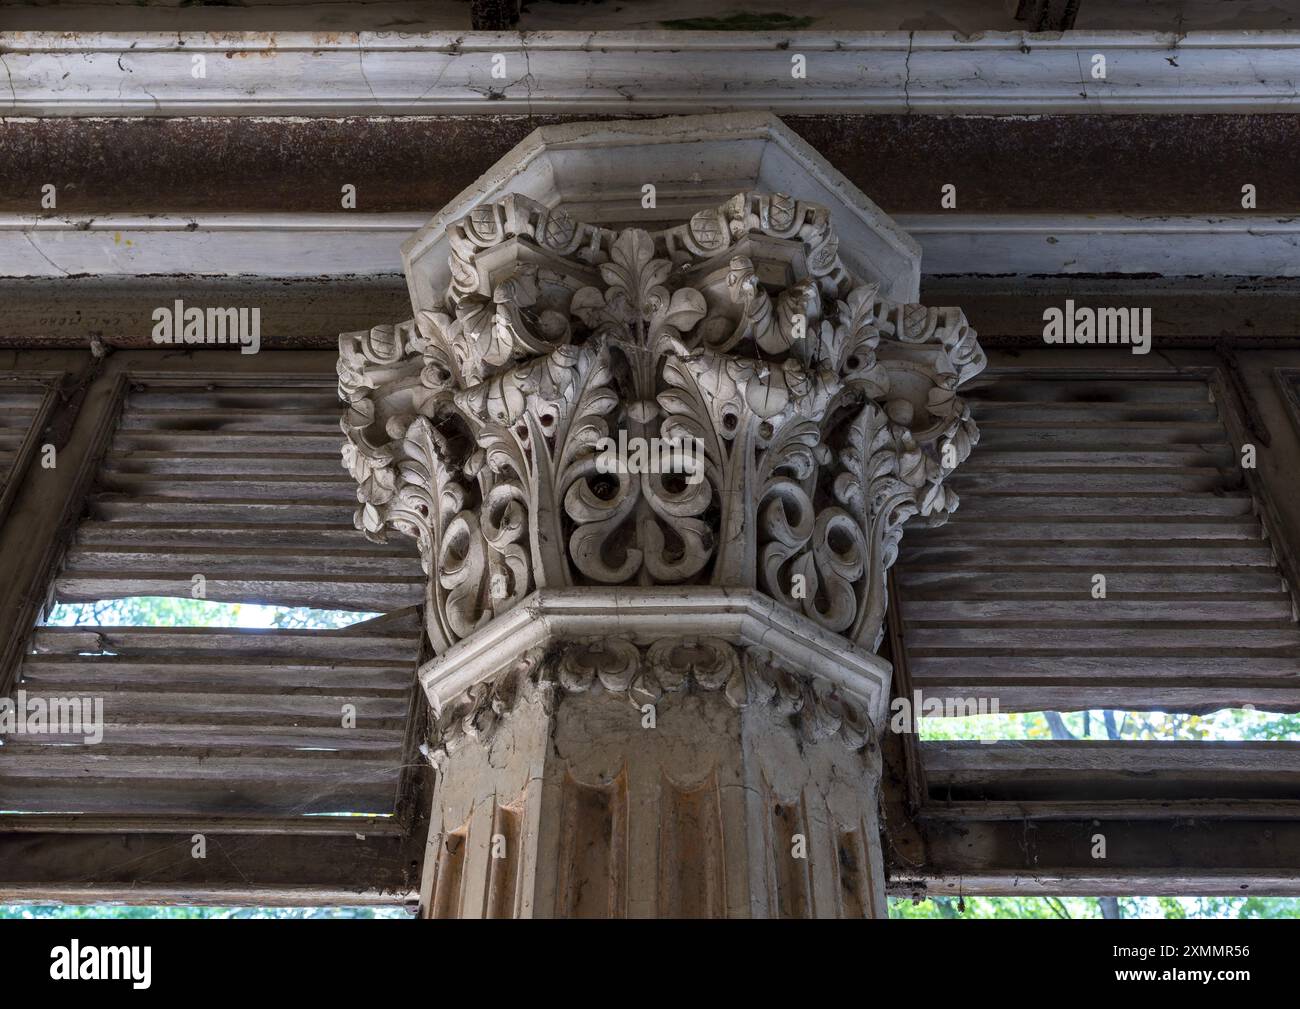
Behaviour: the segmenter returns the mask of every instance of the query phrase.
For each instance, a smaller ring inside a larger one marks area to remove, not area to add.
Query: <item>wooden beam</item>
[[[984,896],[1256,896],[1278,897],[1300,896],[1300,882],[1287,867],[1269,870],[1252,870],[1249,874],[1229,873],[1222,874],[1152,870],[1144,872],[1060,872],[1043,869],[1033,874],[1013,871],[1001,873],[990,871],[969,874],[898,877],[889,883],[889,896],[923,898],[935,896],[959,897]]]
[[[348,905],[401,904],[415,897],[412,882],[419,874],[405,860],[402,835],[367,833],[363,821],[353,833],[268,834],[205,833],[207,858],[192,858],[195,837],[206,824],[154,833],[119,831],[95,833],[30,830],[0,833],[0,901],[161,904]]]
[[[20,441],[12,450],[12,462],[8,465],[0,464],[0,527],[4,522],[11,504],[29,468],[37,456],[40,446],[44,444],[53,415],[60,398],[59,390],[64,376],[60,371],[46,374],[36,373],[23,376],[11,374],[0,375],[0,394],[39,396],[38,404],[31,414],[15,411],[19,417],[26,417],[28,427],[0,433],[19,437]]]
[[[1079,801],[1212,799],[1225,800],[1258,799],[1280,801],[1293,798],[1300,790],[1300,742],[1123,741],[1097,740],[1036,740],[986,743],[971,741],[921,743],[932,801],[1031,800]]]
[[[1165,803],[1158,809],[1148,804],[1145,812],[1160,815],[1138,815],[1112,806],[1057,819],[1061,811],[1038,812],[1029,806],[1019,818],[989,819],[980,807],[962,806],[962,817],[923,813],[920,820],[927,842],[927,864],[911,871],[895,866],[891,889],[896,894],[990,895],[1051,894],[1106,895],[1300,895],[1300,866],[1295,857],[1300,848],[1300,817],[1283,815],[1281,810],[1263,811],[1264,817],[1203,816],[1197,806]],[[1099,837],[1105,839],[1105,858],[1095,858]]]
[[[57,452],[56,466],[30,468],[23,483],[15,489],[11,508],[0,531],[0,697],[10,694],[24,647],[42,607],[99,462],[108,445],[126,384],[123,375],[99,377],[99,363],[88,354],[30,354],[18,355],[13,373],[19,375],[30,368],[47,372],[55,362],[63,362],[65,374],[80,373],[81,378],[73,382],[67,399],[51,412],[49,437]]]

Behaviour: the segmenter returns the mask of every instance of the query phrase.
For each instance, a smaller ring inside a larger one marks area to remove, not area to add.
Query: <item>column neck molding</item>
[[[822,692],[836,692],[860,707],[878,731],[884,724],[889,701],[890,664],[878,656],[847,644],[842,638],[755,590],[696,587],[675,588],[633,587],[612,589],[577,588],[540,591],[422,667],[418,677],[436,715],[459,704],[474,685],[503,677],[520,662],[532,662],[538,654],[563,650],[568,645],[608,637],[647,647],[669,639],[718,641],[732,647],[759,649],[773,664],[819,682]]]

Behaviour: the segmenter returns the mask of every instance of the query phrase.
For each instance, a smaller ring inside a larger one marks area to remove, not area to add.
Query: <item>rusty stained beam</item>
[[[472,31],[507,31],[519,23],[520,16],[520,0],[471,0],[471,21]]]
[[[1027,30],[1037,33],[1046,32],[1059,32],[1073,29],[1082,0],[1014,0],[1014,17],[1019,22],[1023,22]]]
[[[355,184],[359,212],[436,212],[536,127],[607,116],[500,115],[322,119],[163,118],[12,120],[0,136],[0,212],[92,217],[106,213],[340,212],[342,185]],[[940,213],[941,186],[957,186],[957,213],[1117,213],[1158,215],[1242,213],[1242,185],[1255,185],[1261,218],[1300,213],[1300,177],[1292,170],[1300,144],[1300,115],[1085,115],[1005,117],[863,115],[787,115],[784,121],[889,214]],[[52,210],[40,207],[43,184],[56,185],[58,205]]]

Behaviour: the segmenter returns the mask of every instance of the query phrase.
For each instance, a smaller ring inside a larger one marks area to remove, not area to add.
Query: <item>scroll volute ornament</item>
[[[873,283],[846,270],[825,208],[784,196],[744,193],[665,231],[599,229],[518,195],[479,207],[450,230],[452,279],[443,304],[404,323],[340,337],[340,392],[346,401],[344,463],[358,483],[357,527],[380,541],[392,530],[417,538],[428,574],[428,624],[436,649],[444,649],[537,589],[569,586],[702,584],[757,589],[871,650],[879,642],[885,606],[885,572],[896,558],[903,522],[914,515],[942,524],[958,503],[945,478],[967,457],[979,434],[957,389],[987,363],[961,311],[887,302]],[[698,448],[699,466],[679,472],[602,472],[600,442],[625,439]]]

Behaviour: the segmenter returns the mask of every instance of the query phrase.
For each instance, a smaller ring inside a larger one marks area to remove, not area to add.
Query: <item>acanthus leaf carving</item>
[[[451,279],[443,304],[407,323],[341,337],[340,390],[346,401],[344,462],[358,484],[358,526],[374,537],[392,530],[417,537],[431,580],[429,621],[441,650],[538,589],[563,586],[708,584],[759,589],[829,630],[874,649],[883,626],[885,581],[907,519],[941,523],[959,504],[946,478],[969,454],[979,436],[959,388],[985,366],[976,335],[959,310],[893,303],[843,265],[827,209],[780,194],[744,193],[662,231],[591,226],[517,195],[478,208],[450,228]],[[611,444],[629,447],[608,467]]]

